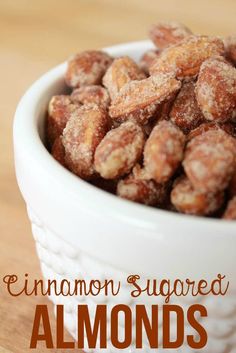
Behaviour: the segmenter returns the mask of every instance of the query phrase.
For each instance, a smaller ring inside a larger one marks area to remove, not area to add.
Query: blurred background
[[[196,1],[182,0],[42,0],[38,1],[22,0],[0,0],[0,156],[0,272],[1,278],[6,274],[12,273],[23,274],[27,272],[34,278],[40,278],[40,273],[24,205],[17,187],[14,174],[12,144],[12,122],[15,109],[18,101],[29,85],[43,73],[55,65],[67,59],[71,54],[86,49],[95,49],[127,41],[143,39],[147,37],[147,31],[151,24],[161,20],[174,20],[182,22],[192,29],[196,33],[220,35],[236,34],[236,0],[200,0]],[[30,339],[35,304],[48,302],[39,298],[10,298],[0,283],[0,353],[6,353],[31,352],[28,348]],[[43,345],[36,352],[64,352],[61,350],[46,350]]]

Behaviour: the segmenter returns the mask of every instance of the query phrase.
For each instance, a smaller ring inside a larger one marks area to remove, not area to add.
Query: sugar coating
[[[235,140],[221,129],[217,130],[209,130],[195,137],[188,143],[183,164],[186,173],[195,189],[197,189],[203,192],[211,192],[213,193],[225,189],[229,183],[233,173],[235,164],[236,149]]]
[[[163,183],[168,181],[172,176],[180,164],[182,160],[184,155],[185,137],[182,131],[178,127],[174,125],[169,121],[163,120],[156,125],[152,131],[145,145],[144,152],[144,165],[147,172],[157,183]]]
[[[198,106],[197,101],[195,95],[195,82],[188,82],[183,84],[181,89],[174,102],[170,113],[170,117],[171,121],[175,124],[185,133],[187,133],[201,124],[204,120],[204,118],[199,107]]]
[[[187,177],[183,176],[178,179],[175,183],[171,193],[171,201],[178,211],[183,213],[195,215],[208,215],[213,213],[219,209],[222,205],[224,201],[224,192],[221,191],[216,193],[208,193],[210,192],[205,193],[193,187],[190,181]]]
[[[62,133],[65,127],[67,122],[73,113],[79,108],[80,104],[74,103],[68,95],[57,95],[52,97],[49,103],[48,108],[48,114],[46,122],[46,133],[48,142],[51,147],[54,142]]]
[[[133,80],[140,80],[146,77],[144,73],[132,59],[127,56],[126,56],[115,59],[106,72],[103,78],[103,85],[107,88],[109,93],[112,100],[114,100],[121,88],[127,83]]]
[[[103,76],[106,70],[111,63],[113,59],[106,53],[101,51],[89,50],[90,51],[85,51],[74,56],[68,61],[68,65],[67,70],[65,76],[65,80],[68,86],[72,87],[72,88],[96,84],[100,84]]]
[[[83,106],[78,110],[77,114],[72,116],[69,120],[63,132],[62,142],[65,148],[65,157],[66,163],[70,170],[74,172],[77,175],[85,179],[89,179],[95,175],[93,164],[95,150],[108,130],[108,118],[106,112],[94,104],[89,106]]]
[[[129,121],[122,124],[118,127],[108,132],[97,148],[95,154],[95,169],[103,178],[108,179],[112,179],[120,177],[130,172],[132,168],[140,158],[142,153],[144,142],[144,134],[140,126],[135,123],[131,121]]]
[[[129,114],[134,113],[138,111],[147,109],[148,112],[149,107],[154,105],[156,107],[166,100],[170,99],[181,87],[181,83],[174,78],[171,74],[162,74],[155,76],[150,76],[149,78],[139,81],[135,80],[130,82],[123,86],[116,98],[112,103],[109,110],[109,114],[114,120],[123,116],[129,116]]]
[[[151,206],[157,205],[161,205],[164,201],[167,195],[167,186],[165,185],[158,184],[154,181],[149,179],[148,175],[147,175],[145,170],[140,167],[140,165],[136,165],[133,169],[132,173],[125,178],[119,181],[117,187],[117,195],[128,200],[133,201]]]
[[[126,114],[124,114],[115,119],[113,117],[113,121],[120,123],[127,121],[133,121],[143,126],[147,125],[151,118],[155,117],[156,113],[158,109],[158,105],[155,103],[153,103],[142,109],[137,109],[134,111],[130,113]]]
[[[224,60],[217,58],[210,58],[203,63],[200,70],[196,87],[196,95],[198,103],[206,119],[211,121],[222,122],[229,121],[236,113],[236,69]]]
[[[167,22],[162,21],[157,24],[152,26],[149,32],[149,34],[150,38],[153,42],[159,49],[163,49],[171,45],[175,44],[179,42],[183,39],[188,36],[192,33],[190,29],[189,29],[184,25],[175,21]]]
[[[102,107],[106,109],[107,109],[110,103],[110,97],[108,92],[107,89],[99,85],[90,85],[88,86],[84,86],[73,90],[72,94],[71,95],[71,100],[74,102],[82,104],[94,104]]]
[[[196,76],[198,74],[201,64],[210,57],[219,55],[223,55],[224,51],[224,46],[222,41],[218,38],[214,37],[204,36],[190,35],[179,43],[175,45],[171,46],[164,50],[156,60],[150,70],[151,75],[155,75],[161,73],[173,73],[177,78],[182,79],[189,79]]]

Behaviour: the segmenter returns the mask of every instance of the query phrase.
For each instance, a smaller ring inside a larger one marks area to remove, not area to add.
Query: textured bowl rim
[[[90,197],[92,193],[93,203],[103,203],[103,208],[107,204],[106,212],[108,217],[121,218],[129,223],[133,223],[148,227],[155,228],[156,223],[160,221],[170,223],[181,226],[184,230],[184,226],[199,227],[211,233],[213,228],[217,229],[217,233],[229,234],[236,232],[236,221],[224,221],[220,219],[199,217],[189,215],[185,215],[172,212],[139,204],[126,200],[120,198],[96,187],[79,178],[63,167],[56,161],[52,157],[44,145],[39,135],[36,118],[33,116],[39,103],[40,97],[44,91],[54,83],[63,77],[66,67],[66,62],[65,62],[48,71],[32,84],[21,99],[17,107],[14,120],[14,129],[13,127],[14,142],[20,143],[26,154],[34,154],[34,158],[40,162],[42,168],[50,174],[50,179],[53,175],[54,180],[70,190],[74,197],[79,198],[81,187]],[[131,42],[102,49],[115,56],[121,51],[139,49],[144,51],[152,47],[151,41],[143,41]]]

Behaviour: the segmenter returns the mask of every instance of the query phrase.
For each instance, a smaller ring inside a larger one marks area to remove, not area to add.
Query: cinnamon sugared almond
[[[170,117],[171,121],[175,124],[185,133],[187,133],[198,126],[205,120],[198,106],[195,95],[195,86],[194,82],[188,82],[184,83],[181,89],[174,102],[170,113]]]
[[[223,218],[226,220],[236,220],[236,195],[234,198],[229,201],[226,209],[224,213]]]
[[[95,150],[105,135],[108,130],[109,125],[107,113],[102,109],[95,105],[90,106],[86,105],[81,107],[75,115],[70,118],[63,132],[63,136],[62,140],[65,150],[65,160],[67,165],[72,172],[84,179],[89,179],[93,177],[95,173],[93,166]]]
[[[187,214],[198,215],[208,215],[213,213],[219,209],[222,205],[224,201],[224,192],[220,191],[216,193],[211,193],[207,192],[207,193],[202,192],[197,189],[194,189],[191,183],[188,178],[184,177],[180,177],[175,183],[171,193],[171,202],[179,212]]]
[[[180,79],[188,79],[194,77],[198,75],[201,64],[210,57],[224,54],[224,46],[223,41],[215,37],[201,36],[190,35],[192,36],[189,36],[178,44],[171,46],[163,51],[160,55],[155,61],[153,65],[150,69],[150,75],[156,75],[162,73],[174,73],[175,76]]]
[[[118,127],[108,132],[97,148],[95,154],[95,163],[94,161],[95,170],[105,179],[113,179],[118,178],[130,172],[132,168],[140,158],[142,154],[144,142],[144,135],[143,131],[140,126],[133,122],[129,121],[122,124]]]
[[[155,113],[155,108],[163,102],[171,98],[181,87],[181,83],[175,79],[172,75],[161,74],[157,76],[152,76],[146,79],[138,81],[132,81],[126,84],[120,91],[111,105],[109,111],[111,118],[115,119],[119,119],[122,117],[123,120],[128,119],[132,114],[134,118],[137,117],[137,121],[144,124]],[[145,113],[140,120],[139,116],[139,112],[145,112]]]
[[[103,78],[103,85],[107,88],[109,93],[112,100],[114,100],[121,88],[127,83],[133,80],[140,80],[146,77],[144,73],[132,59],[127,56],[126,56],[115,59],[106,72]]]
[[[196,89],[196,95],[199,106],[201,108],[202,112],[207,120],[219,122],[224,122],[236,116],[236,69],[224,60],[220,58],[210,58],[202,64],[199,74]]]
[[[113,59],[106,53],[102,51],[91,50],[85,51],[76,55],[69,60],[67,70],[65,76],[65,80],[68,86],[72,87],[72,88],[90,85],[96,85],[101,83],[103,75],[104,75],[108,67],[112,62]]]
[[[144,152],[144,163],[145,169],[150,177],[158,183],[164,183],[168,181],[173,175],[180,164],[184,156],[185,136],[181,130],[177,126],[173,125],[170,121],[163,120],[156,125],[152,131],[145,145]]]
[[[86,86],[78,88],[72,91],[71,98],[73,102],[77,102],[81,104],[95,104],[104,108],[107,109],[110,103],[110,99],[108,91],[103,87],[99,85],[89,85],[91,86]]]
[[[144,170],[138,165],[133,168],[132,173],[125,178],[119,181],[117,187],[117,195],[128,200],[151,206],[157,205],[161,205],[164,201],[166,197],[167,193],[167,186],[165,185],[158,184],[154,181],[148,179]]]
[[[80,104],[74,104],[69,95],[57,95],[52,97],[49,103],[48,110],[48,115],[46,121],[46,129],[47,141],[51,147],[56,139],[61,135],[65,127],[68,120],[75,111],[79,108]]]
[[[224,190],[228,185],[233,173],[235,164],[235,140],[220,128],[216,130],[209,130],[197,136],[190,141],[187,146],[183,163],[184,169],[194,188],[205,193],[208,192],[215,193],[218,191]]]
[[[157,47],[159,49],[164,49],[169,46],[175,44],[179,43],[182,40],[188,36],[192,34],[192,32],[184,25],[180,23],[172,21],[173,22],[159,22],[159,23],[152,26],[149,32],[149,36],[150,38]]]

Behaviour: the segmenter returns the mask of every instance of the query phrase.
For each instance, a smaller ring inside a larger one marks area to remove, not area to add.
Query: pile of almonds
[[[66,85],[71,88],[71,94],[53,96],[49,104],[46,125],[46,132],[48,147],[54,158],[76,175],[101,188],[129,200],[148,205],[187,214],[218,217],[236,221],[236,37],[220,38],[194,34],[186,27],[178,23],[159,23],[152,27],[149,34],[156,48],[144,53],[138,65],[128,56],[114,58],[102,51],[86,51],[78,54],[69,60],[65,78]]]

